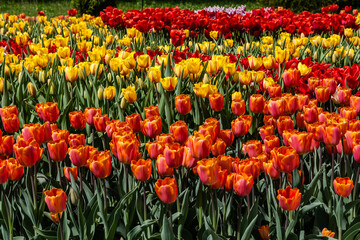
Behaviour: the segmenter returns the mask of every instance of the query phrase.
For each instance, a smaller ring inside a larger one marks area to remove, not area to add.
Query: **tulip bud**
[[[143,80],[140,78],[136,78],[135,84],[136,88],[137,90],[137,88],[144,89],[145,87]]]
[[[36,89],[32,83],[33,82],[29,82],[27,86],[28,91],[31,96],[35,97],[36,95]]]
[[[78,197],[76,193],[73,188],[70,188],[70,195],[71,203],[76,206],[77,206],[78,201]]]
[[[127,102],[124,97],[121,99],[120,107],[121,109],[125,109],[127,105]]]
[[[109,72],[107,76],[109,82],[113,81],[112,80],[112,76],[110,72]]]
[[[103,88],[100,87],[98,90],[98,99],[101,101],[103,98]]]
[[[120,85],[121,80],[120,76],[117,75],[116,78],[117,83]]]

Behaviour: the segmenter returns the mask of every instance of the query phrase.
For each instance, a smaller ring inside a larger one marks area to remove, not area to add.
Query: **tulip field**
[[[334,4],[323,7],[320,13],[303,12],[295,13],[289,9],[269,7],[247,11],[245,7],[232,8],[210,7],[195,11],[176,7],[124,11],[110,6],[100,12],[98,17],[78,14],[76,9],[71,9],[64,15],[50,18],[40,10],[37,16],[0,14],[0,239],[8,240],[35,239],[130,239],[234,239],[238,240],[261,239],[293,240],[302,239],[360,239],[360,54],[360,14],[349,5],[343,8]]]

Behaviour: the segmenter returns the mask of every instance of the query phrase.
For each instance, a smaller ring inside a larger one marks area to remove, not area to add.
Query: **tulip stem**
[[[241,220],[242,216],[241,210],[242,200],[242,199],[241,196],[239,201],[238,208],[238,219],[237,234],[237,240],[241,240],[240,239],[241,235],[240,237]]]
[[[168,204],[168,209],[170,221],[170,226],[172,233],[173,231],[173,222],[172,217],[171,204]]]
[[[106,149],[106,135],[105,137],[106,131],[105,133],[104,131],[102,140],[103,142],[103,148],[105,152]]]
[[[360,168],[356,163],[357,169],[355,181],[353,193],[352,198],[354,202],[356,198],[357,185],[358,185],[360,170]],[[354,218],[356,214],[356,207],[354,207],[354,212],[353,210],[352,214]]]
[[[79,168],[79,186],[80,190],[79,188],[80,201],[82,202],[82,192],[83,188],[82,183],[82,168]],[[96,185],[94,181],[94,186]]]
[[[227,233],[226,232],[226,200],[227,202],[226,194],[226,190],[224,185],[223,193],[224,191],[224,196],[223,200],[224,198],[223,202],[224,200],[223,205],[223,234]]]
[[[146,193],[145,186],[145,182],[143,182],[143,199],[144,213],[144,220],[143,218],[144,222],[147,218],[146,202]]]
[[[92,127],[92,147],[94,147],[94,143],[95,133],[95,129],[92,125],[91,129]]]
[[[130,192],[129,191],[129,187],[128,174],[128,168],[126,164],[124,164],[125,172],[126,187],[126,193]]]
[[[48,159],[49,169],[49,176],[53,175],[50,173],[52,173],[52,169],[51,162],[49,154],[49,150],[46,146],[47,161]],[[47,145],[45,144],[44,144],[45,146]]]
[[[250,213],[250,198],[248,193],[247,198],[247,204],[248,216]]]
[[[160,105],[159,94],[157,90],[156,84],[154,81],[154,89],[156,93],[157,101],[158,105]]]
[[[210,196],[211,200],[212,212],[212,222],[215,233],[216,233],[217,229],[216,226],[217,228],[216,219],[216,213],[213,194],[213,189],[210,188]],[[215,195],[215,192],[214,193]]]
[[[343,197],[340,196],[340,201],[339,216],[338,231],[338,240],[342,240],[342,225],[343,209]]]
[[[56,162],[56,164],[59,176],[59,180],[60,188],[63,189],[62,184],[61,177],[61,173],[60,162]]]
[[[288,214],[285,214],[286,221],[285,222],[285,232],[286,232],[288,225],[289,221]],[[289,212],[290,212],[290,211],[289,210]]]
[[[332,162],[331,167],[332,165],[331,178],[331,183],[329,184],[333,184],[334,178],[334,166],[335,160],[335,156],[334,152],[335,150],[332,146]]]
[[[61,240],[64,240],[63,229],[62,224],[62,220],[60,215],[59,224],[60,232]],[[59,214],[58,212],[57,214]]]
[[[13,219],[9,219],[11,218],[10,213],[10,212],[7,199],[4,189],[5,188],[1,185],[0,184],[2,195],[3,195],[3,199],[6,211],[7,218],[9,230],[9,239],[12,240],[13,240]]]
[[[33,197],[34,206],[34,210],[35,214],[37,211],[37,207],[36,192],[35,187],[36,181],[35,183],[36,179],[35,176],[36,174],[35,167],[36,169],[35,164],[34,166],[30,168],[30,177],[32,189]]]

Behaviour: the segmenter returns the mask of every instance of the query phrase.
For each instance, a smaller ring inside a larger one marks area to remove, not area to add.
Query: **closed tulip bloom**
[[[291,68],[292,69],[285,70],[283,74],[282,75],[283,81],[285,86],[287,87],[291,87],[295,86],[298,82],[301,76],[301,74],[299,70]]]
[[[126,116],[126,121],[133,131],[134,132],[136,133],[141,131],[141,115],[139,114],[133,113],[135,114],[132,114],[128,116]]]
[[[231,109],[233,113],[234,114],[238,116],[242,116],[241,115],[245,114],[245,101],[242,99],[234,99],[233,101],[232,99],[231,105]]]
[[[339,177],[337,177],[334,181],[333,183],[336,194],[342,197],[348,197],[351,193],[352,189],[354,188],[353,181],[348,177],[343,178]]]
[[[274,165],[274,161],[271,159],[266,160],[268,161],[264,161],[262,162],[264,171],[266,175],[270,177],[274,180],[279,178],[280,176],[280,171],[277,170]]]
[[[148,106],[150,107],[145,107],[144,109],[145,113],[145,117],[148,118],[152,117],[153,116],[160,116],[159,111],[159,110],[158,106]]]
[[[285,110],[287,114],[291,115],[295,114],[298,109],[298,102],[297,97],[298,96],[289,94],[285,94],[284,93],[283,98],[285,102]]]
[[[232,131],[230,130],[232,129],[221,129],[219,133],[218,138],[220,138],[225,142],[226,146],[227,147],[231,146],[233,143],[234,139],[234,135]]]
[[[229,155],[221,155],[217,156],[217,162],[221,169],[225,169],[229,172],[232,172],[232,165],[234,158]]]
[[[337,125],[335,124],[329,124],[325,126],[324,131],[324,143],[328,145],[335,146],[340,142],[341,136],[341,132]]]
[[[296,151],[296,150],[291,147],[287,147],[283,146],[284,147],[274,148],[271,152],[271,158],[274,162],[274,165],[277,170],[283,172],[290,173],[299,166],[299,156]]]
[[[173,135],[171,134],[167,134],[163,133],[157,136],[156,137],[156,141],[163,143],[161,144],[175,143],[175,139]]]
[[[304,120],[308,123],[313,123],[318,121],[318,112],[317,107],[311,104],[309,104],[304,106],[303,105]]]
[[[254,94],[250,96],[250,110],[254,113],[262,113],[264,107],[265,101],[264,97],[260,94]]]
[[[262,145],[260,141],[258,140],[249,140],[243,144],[243,150],[242,148],[243,153],[248,155],[250,158],[255,157],[262,153]]]
[[[264,144],[266,153],[270,154],[271,150],[277,147],[280,147],[280,141],[278,137],[274,135],[269,135],[264,138]]]
[[[351,89],[346,87],[341,87],[339,88],[338,88],[336,93],[337,93],[338,100],[341,105],[349,105],[350,103],[350,96],[352,95],[351,93]]]
[[[305,121],[304,114],[302,112],[298,112],[296,115],[296,124],[299,129],[305,129],[306,125],[305,124],[306,122]]]
[[[215,111],[216,112],[218,112],[222,110],[224,106],[224,98],[222,94],[218,92],[217,93],[213,93],[209,95],[209,100],[211,109]]]
[[[109,150],[104,150],[106,151],[101,151],[96,153],[91,156],[89,160],[88,159],[89,168],[94,175],[98,178],[102,179],[108,177],[111,173],[111,155]]]
[[[151,60],[149,55],[147,54],[142,54],[144,55],[139,55],[136,60],[139,67],[142,68],[146,68],[150,66]]]
[[[358,96],[352,95],[350,98],[350,107],[354,108],[356,111],[358,115],[360,112],[360,97]]]
[[[94,116],[94,125],[96,130],[100,132],[105,132],[106,130],[106,122],[108,122],[110,120],[107,114],[102,115]]]
[[[127,122],[120,122],[120,120],[116,119],[114,120],[112,120],[106,121],[106,126],[105,130],[109,138],[112,138],[113,133],[122,131],[126,131],[131,133],[133,132],[131,128]]]
[[[111,100],[115,97],[116,93],[116,88],[114,86],[110,86],[106,88],[105,87],[104,94],[104,98],[107,100]]]
[[[30,167],[34,165],[40,160],[43,153],[44,149],[40,148],[40,145],[32,138],[31,138],[26,141],[23,139],[18,139],[18,141],[14,146],[14,150],[16,158],[19,164],[24,165],[22,166]]]
[[[40,103],[36,104],[36,108],[35,109],[40,119],[41,119],[44,121],[48,121],[52,123],[56,122],[59,116],[59,112],[58,105],[57,103],[49,102],[47,103]]]
[[[147,142],[146,145],[146,149],[151,159],[157,159],[158,155],[162,154],[164,150],[164,144],[160,142],[156,141],[152,141],[154,142]]]
[[[170,133],[174,136],[175,140],[181,144],[182,144],[187,140],[188,136],[188,127],[186,123],[185,122],[180,120],[174,123],[170,126]]]
[[[12,105],[10,106],[5,106],[1,108],[0,109],[0,116],[3,117],[7,115],[15,114],[17,117],[19,113],[16,105]]]
[[[71,178],[70,174],[71,174],[76,182],[78,175],[78,167],[65,167],[63,168],[64,174],[64,175],[69,182],[71,182]]]
[[[223,69],[224,73],[228,76],[231,76],[235,74],[236,68],[236,63],[226,63],[223,65]]]
[[[212,146],[211,151],[214,156],[218,156],[224,154],[225,152],[226,147],[226,143],[220,138],[217,138],[215,142]]]
[[[162,130],[162,120],[160,116],[153,116],[149,118],[147,118],[143,121],[141,121],[141,130],[144,135],[149,137],[152,138],[153,138],[160,134]]]
[[[269,55],[264,57],[263,58],[263,64],[266,69],[270,69],[269,70],[274,68],[276,63],[275,58],[274,59],[273,55]]]
[[[350,131],[359,131],[360,129],[360,120],[351,120],[347,123],[349,124],[348,129]]]
[[[237,195],[242,196],[247,196],[251,191],[254,183],[253,178],[251,175],[248,175],[244,173],[238,173],[233,175],[233,188]]]
[[[277,127],[279,135],[282,135],[283,131],[286,130],[293,130],[294,128],[294,123],[291,118],[290,116],[280,116],[277,120]]]
[[[174,175],[174,169],[169,167],[166,163],[165,157],[161,154],[157,157],[156,165],[158,174],[162,177],[169,177]]]
[[[352,148],[349,147],[347,141],[347,139],[345,138],[343,138],[341,143],[341,140],[338,145],[337,144],[336,149],[339,154],[343,154],[342,153],[347,155],[352,154]]]
[[[184,115],[188,114],[191,110],[191,104],[190,95],[182,94],[175,96],[175,106],[179,114]]]
[[[282,89],[280,85],[276,83],[277,84],[274,84],[270,86],[269,86],[267,90],[270,97],[270,98],[274,98],[281,97],[282,93]]]
[[[71,147],[68,149],[69,157],[73,165],[80,167],[85,166],[90,157],[98,151],[93,147],[91,146],[86,146],[78,145],[80,146],[72,147]]]
[[[6,136],[2,136],[2,139],[0,145],[0,155],[3,156],[8,156],[12,154],[13,152],[14,140],[14,136],[12,135],[4,135]]]
[[[270,235],[270,230],[269,225],[262,225],[264,226],[260,226],[258,229],[260,236],[262,240],[270,240],[271,236]]]
[[[316,87],[320,86],[321,84],[321,82],[319,78],[317,77],[310,77],[308,80],[308,84],[309,88],[311,91],[315,91]]]
[[[69,147],[73,147],[81,145],[85,145],[85,135],[83,134],[70,134],[68,138],[68,141]]]
[[[135,86],[128,86],[127,88],[123,88],[122,91],[122,93],[124,97],[127,102],[132,103],[136,101],[137,100],[136,89],[135,91]]]
[[[197,163],[197,159],[194,158],[191,154],[190,148],[186,146],[182,146],[181,159],[182,157],[182,166],[186,167],[187,168],[193,168],[195,167]]]
[[[246,135],[250,129],[250,128],[252,124],[252,116],[248,115],[243,115],[239,117],[231,122],[231,127],[234,134],[237,137]]]
[[[164,179],[158,179],[155,184],[155,191],[161,201],[167,204],[170,204],[176,201],[178,194],[177,186],[175,178],[168,178],[168,177]]]
[[[94,119],[92,119],[96,116],[102,115],[101,114],[101,108],[92,108],[86,107],[84,113],[86,121],[90,126],[94,126]]]
[[[51,141],[47,143],[48,151],[49,151],[50,159],[56,162],[60,162],[64,160],[67,154],[67,144],[65,140],[61,139],[62,140],[55,141]]]
[[[204,185],[212,185],[216,183],[218,176],[220,168],[217,164],[217,163],[216,159],[204,159],[202,160],[197,162],[197,172],[200,178],[200,179]]]
[[[328,101],[330,97],[330,91],[329,87],[323,86],[318,86],[315,88],[315,92],[316,98],[319,102],[324,103]]]
[[[257,70],[263,65],[263,59],[260,57],[256,58],[256,57],[251,56],[249,57],[248,58],[249,66],[251,69],[256,71]]]
[[[24,166],[23,166],[17,162],[18,161],[14,158],[10,158],[6,160],[6,164],[8,176],[8,179],[12,181],[17,181],[23,176],[24,170]]]
[[[313,135],[312,133],[304,132],[294,132],[290,137],[288,141],[290,146],[294,148],[299,155],[302,155],[309,152],[313,150],[312,148],[311,150],[312,144]]]
[[[259,133],[262,140],[264,141],[267,136],[275,135],[274,134],[274,126],[272,125],[266,125],[259,127]],[[276,121],[275,119],[275,123],[276,125]]]
[[[219,168],[218,173],[217,182],[212,185],[211,186],[212,189],[221,189],[223,188],[225,184],[227,179],[228,171],[225,169],[223,169]]]
[[[18,116],[15,114],[10,114],[2,116],[2,121],[4,129],[7,133],[14,133],[18,131],[20,124],[20,122]]]
[[[226,177],[225,183],[224,185],[225,191],[230,192],[233,190],[233,179],[236,174],[237,173],[229,172],[228,173]]]
[[[166,78],[162,78],[161,77],[160,82],[163,88],[167,91],[171,91],[175,90],[175,88],[177,84],[177,77],[164,77]]]
[[[170,143],[165,145],[163,155],[168,166],[172,168],[177,168],[182,165],[181,151],[182,153],[181,146],[179,143]]]
[[[53,188],[53,189],[45,191],[44,193],[45,197],[45,201],[48,207],[50,212],[55,213],[61,213],[65,210],[66,206],[67,197],[65,193],[62,189]]]
[[[131,161],[131,169],[136,179],[143,182],[147,181],[151,176],[152,168],[152,164],[151,159],[143,160],[145,159],[140,159],[136,161],[136,160]]]
[[[53,130],[52,135],[52,139],[53,141],[57,141],[62,139],[66,141],[67,145],[68,144],[69,136],[69,131],[68,131],[65,129],[56,129],[58,130]]]
[[[0,159],[0,184],[3,184],[7,182],[8,178],[7,162],[5,161],[1,161]]]
[[[240,161],[237,164],[234,160],[233,165],[233,166],[235,169],[236,173],[244,173],[248,175],[251,175],[253,179],[259,178],[258,177],[262,168],[262,163],[259,159],[255,158],[247,158],[249,159],[244,159]]]
[[[204,135],[195,131],[194,134],[195,135],[189,136],[188,140],[186,144],[190,149],[191,153],[192,156],[197,159],[201,159],[205,158],[209,155],[211,150],[212,144],[211,136],[209,135]]]
[[[209,129],[211,129],[212,135],[218,136],[220,132],[220,122],[215,118],[208,118],[206,119],[205,120],[205,121],[203,125],[199,126],[199,130],[203,127],[205,127]]]
[[[328,228],[324,228],[321,233],[323,237],[324,236],[325,236],[333,238],[335,237],[335,232],[331,232],[333,231],[326,229]]]
[[[26,124],[23,126],[22,133],[24,140],[26,141],[31,138],[34,138],[39,144],[40,146],[44,141],[44,127],[41,125],[37,123],[36,124],[32,123],[28,124]]]
[[[355,119],[356,121],[357,114],[356,110],[354,108],[350,107],[341,107],[340,109],[339,107],[340,116],[348,120],[353,120]]]
[[[153,83],[157,83],[160,82],[161,76],[161,71],[159,67],[150,67],[148,72],[148,76],[149,80]]]
[[[299,189],[295,188],[288,187],[285,188],[287,189],[278,189],[278,194],[277,198],[279,201],[280,206],[283,210],[288,211],[292,211],[296,210],[299,206],[301,201],[301,198],[302,194],[301,194]]]
[[[301,112],[304,106],[309,104],[310,102],[309,96],[307,95],[301,94],[297,94],[298,106],[298,108]]]
[[[356,162],[360,163],[360,142],[358,139],[354,144],[353,142],[352,152],[354,159]]]
[[[116,154],[114,154],[118,159],[121,162],[125,164],[130,164],[132,160],[137,160],[139,157],[139,152],[140,142],[135,138],[127,138],[125,139],[120,139],[116,141]]]
[[[82,130],[84,129],[86,125],[85,114],[81,111],[74,111],[69,113],[69,117],[70,123],[73,128],[77,130]]]
[[[78,67],[74,67],[70,66],[65,68],[65,75],[66,81],[73,83],[74,82],[78,79],[79,75],[79,71]]]
[[[307,132],[312,133],[313,137],[315,141],[322,142],[324,138],[324,134],[325,123],[317,122],[310,124],[306,124]]]
[[[284,115],[285,111],[285,102],[283,98],[272,98],[269,100],[268,107],[269,113],[275,118],[277,119],[279,116]]]

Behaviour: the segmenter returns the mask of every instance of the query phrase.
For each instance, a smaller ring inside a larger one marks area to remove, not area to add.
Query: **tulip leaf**
[[[251,233],[253,229],[255,224],[258,217],[258,214],[257,216],[253,218],[253,219],[248,225],[246,229],[241,238],[241,240],[246,240],[250,239]]]
[[[174,234],[170,225],[169,219],[166,216],[165,218],[164,216],[163,221],[161,232],[161,239],[164,240],[174,240],[175,238]]]
[[[295,215],[294,219],[290,220],[290,222],[287,228],[286,227],[285,235],[285,239],[289,239],[288,238],[295,226],[298,221],[299,211],[297,211]],[[293,214],[292,212],[289,214]]]
[[[323,169],[321,168],[312,180],[310,184],[306,186],[305,187],[304,193],[302,198],[302,202],[304,205],[307,204],[314,192],[314,190],[320,177],[322,176]]]

